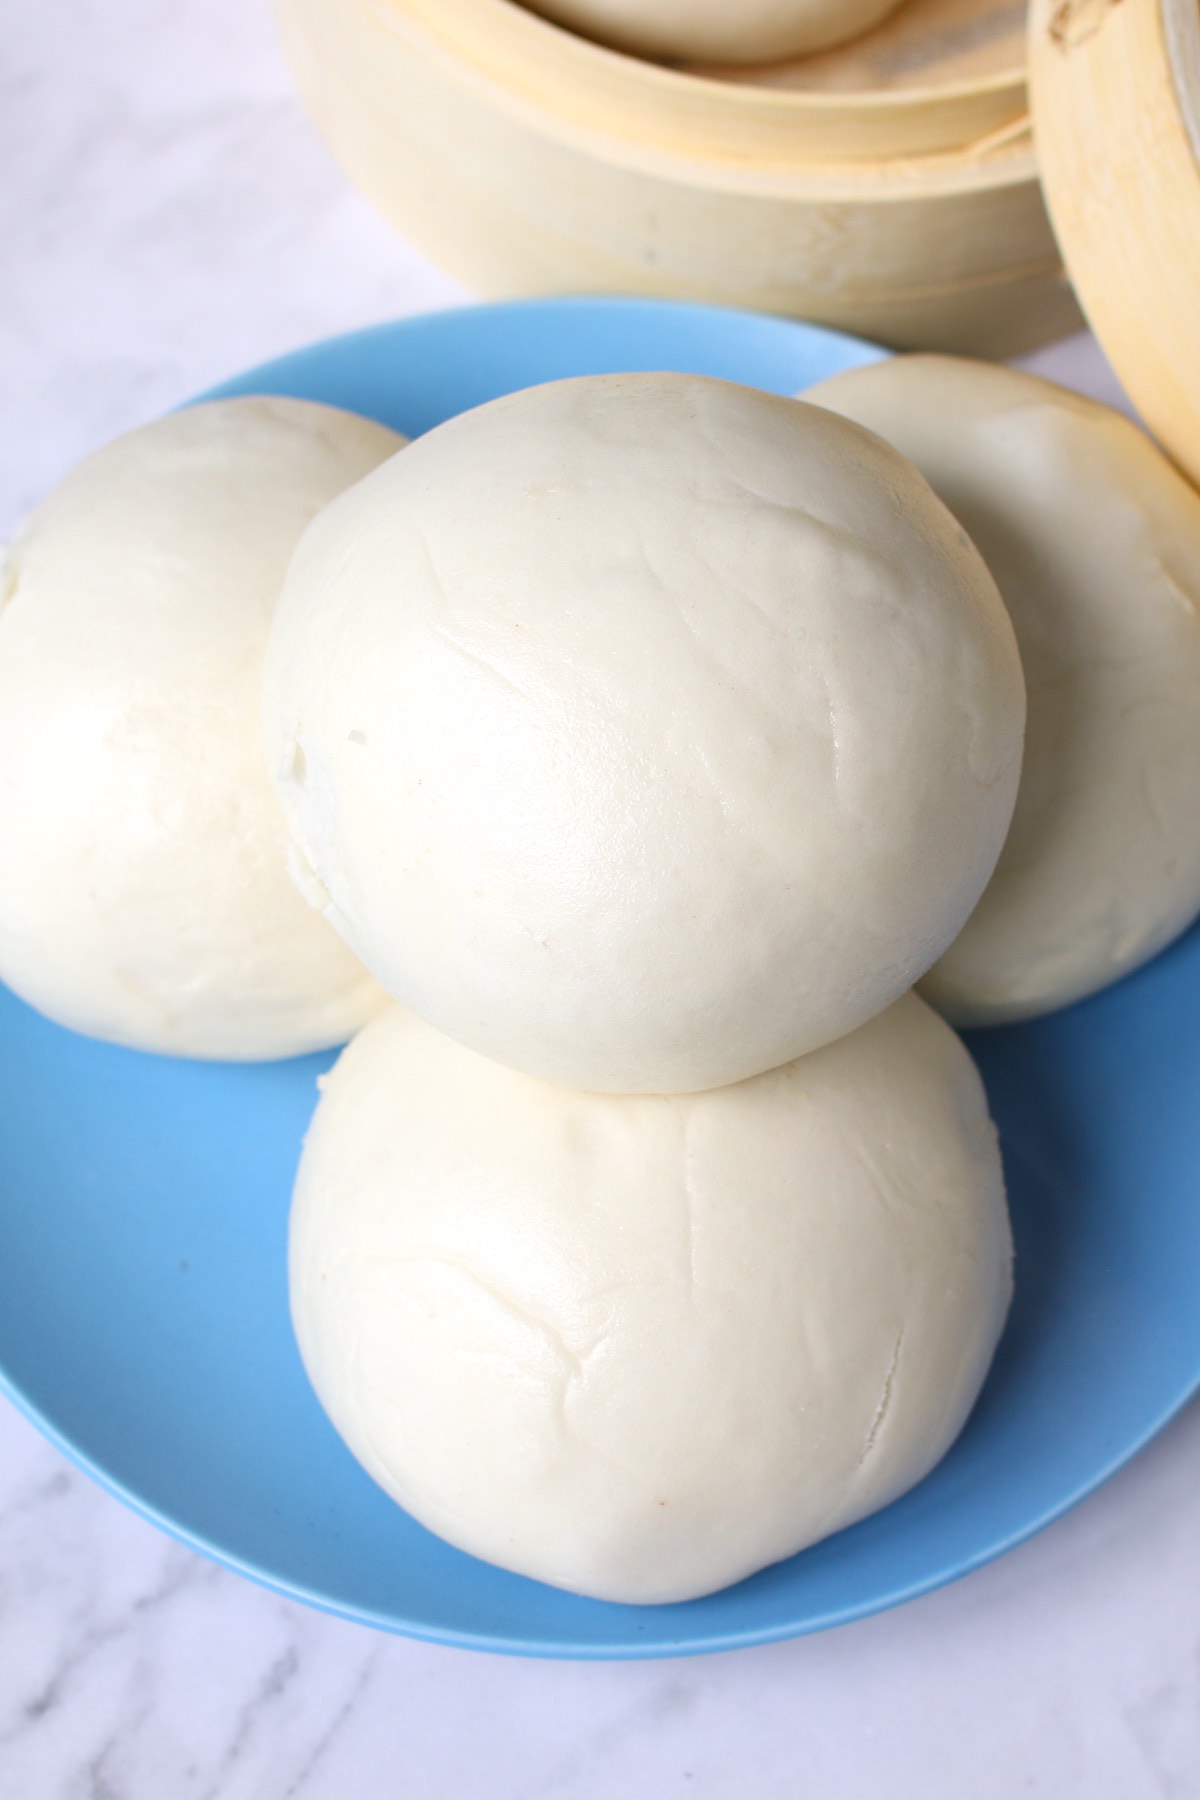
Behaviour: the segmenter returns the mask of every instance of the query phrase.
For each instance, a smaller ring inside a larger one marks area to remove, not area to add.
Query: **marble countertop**
[[[485,1656],[375,1635],[282,1600],[178,1547],[97,1488],[0,1402],[0,1800],[538,1800],[649,1800],[672,1795],[837,1800],[1185,1800],[1200,1795],[1200,1415],[1194,1406],[1101,1492],[1027,1545],[956,1585],[886,1615],[794,1643],[710,1658],[646,1664],[537,1663]],[[0,537],[82,453],[239,368],[318,336],[467,297],[394,235],[346,186],[298,108],[276,49],[266,0],[45,0],[8,10],[0,59],[0,197],[7,250],[0,290]],[[1035,366],[1109,399],[1116,387],[1088,337],[1042,352]]]

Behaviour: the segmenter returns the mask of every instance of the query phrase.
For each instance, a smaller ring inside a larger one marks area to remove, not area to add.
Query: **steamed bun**
[[[1029,708],[1024,770],[1010,834],[991,882],[963,931],[921,985],[926,996],[957,1024],[985,1024],[1033,1017],[1090,994],[1152,957],[1200,913],[1200,498],[1135,425],[1108,408],[1035,377],[982,363],[925,354],[897,359],[829,380],[804,396],[879,433],[915,462],[982,551],[1011,613],[1024,666]]]
[[[0,977],[41,1011],[77,1030],[147,1050],[219,1058],[274,1058],[341,1041],[376,1011],[384,998],[334,932],[304,901],[289,879],[284,824],[262,754],[259,716],[262,661],[271,617],[295,541],[322,506],[397,450],[404,440],[381,426],[342,411],[289,399],[247,398],[196,405],[125,436],[78,466],[31,516],[11,546],[0,595]]]
[[[583,0],[581,0],[528,0],[532,11],[611,47],[647,57],[736,64],[776,61],[827,49],[861,35],[896,10],[899,0]]]
[[[850,1031],[908,989],[957,935],[988,880],[1008,827],[1019,774],[1025,698],[1011,624],[979,556],[912,466],[873,437],[819,409],[700,376],[639,374],[560,381],[493,402],[433,430],[325,511],[298,546],[273,629],[265,680],[267,740],[288,819],[323,911],[390,994],[480,1053],[570,1086],[622,1092],[698,1090],[755,1074]]]
[[[419,1520],[465,1550],[542,1581],[605,1599],[646,1603],[685,1600],[736,1581],[889,1503],[933,1467],[959,1432],[988,1368],[1009,1302],[1011,1249],[999,1156],[980,1081],[962,1043],[922,1001],[911,995],[838,1044],[740,1085],[687,1097],[612,1097],[567,1092],[481,1058],[392,1007],[352,1043],[327,1079],[301,1162],[290,1227],[292,1312],[306,1368],[333,1423],[372,1477]]]

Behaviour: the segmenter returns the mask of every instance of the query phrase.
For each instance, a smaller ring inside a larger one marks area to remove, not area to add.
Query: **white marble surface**
[[[541,1664],[474,1655],[375,1635],[280,1600],[176,1547],[72,1470],[16,1413],[0,1405],[0,1800],[515,1800],[682,1796],[802,1800],[1184,1800],[1200,1794],[1200,1418],[1193,1409],[1102,1492],[1034,1541],[958,1585],[890,1614],[820,1637],[737,1655],[648,1665]],[[0,47],[0,194],[5,252],[0,288],[0,536],[79,454],[237,368],[316,336],[465,297],[385,228],[346,187],[293,102],[263,0],[46,0],[7,10]],[[1113,381],[1087,338],[1037,358],[1045,370],[1111,397]]]

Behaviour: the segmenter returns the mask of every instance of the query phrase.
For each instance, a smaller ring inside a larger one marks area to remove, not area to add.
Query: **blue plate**
[[[743,1584],[697,1603],[645,1609],[586,1602],[492,1568],[454,1551],[411,1522],[362,1473],[324,1418],[303,1376],[286,1313],[285,1239],[291,1177],[325,1057],[251,1067],[174,1063],[92,1043],[48,1024],[0,989],[0,1365],[9,1394],[82,1468],[179,1538],[277,1589],[361,1622],[463,1645],[558,1656],[652,1656],[728,1648],[815,1630],[880,1609],[954,1578],[1025,1538],[1088,1492],[1138,1449],[1194,1391],[1200,1371],[1200,937],[1196,931],[1151,966],[1099,998],[1039,1023],[974,1038],[1003,1142],[1018,1250],[1016,1304],[990,1380],[963,1436],[931,1477],[884,1512]],[[831,333],[745,314],[635,301],[566,301],[471,309],[408,321],[328,342],[255,370],[219,391],[293,393],[357,408],[412,434],[465,407],[538,380],[591,371],[668,367],[703,371],[784,392],[880,353]]]

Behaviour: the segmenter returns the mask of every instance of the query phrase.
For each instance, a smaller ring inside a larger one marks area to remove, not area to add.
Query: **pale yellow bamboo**
[[[1015,54],[1011,24],[1015,0],[910,0],[870,37],[804,63],[733,74],[669,68],[604,49],[550,23],[510,0],[373,0],[381,21],[389,12],[414,21],[467,65],[491,76],[504,88],[579,124],[632,135],[670,150],[789,165],[801,160],[866,160],[947,150],[987,134],[1025,111],[1027,99],[1023,53]],[[964,42],[992,46],[981,71],[964,56]],[[915,63],[921,74],[920,86],[903,82],[898,71]]]
[[[1081,303],[1130,397],[1173,458],[1196,480],[1200,480],[1200,13],[1196,0],[1034,0],[1031,16],[1030,58],[1036,137],[1049,206]]]
[[[952,152],[872,160],[764,159],[689,148],[672,124],[643,128],[619,105],[608,118],[598,102],[604,84],[572,88],[569,72],[596,59],[605,79],[641,81],[648,66],[597,49],[495,0],[477,16],[524,20],[572,47],[555,80],[522,63],[517,70],[496,56],[493,34],[477,43],[465,29],[484,0],[277,0],[285,44],[310,109],[351,175],[402,230],[476,291],[489,296],[588,291],[672,295],[793,314],[895,343],[999,356],[1030,348],[1078,323],[1042,203],[1031,146],[1016,123]],[[721,91],[719,83],[696,81],[696,89]]]

